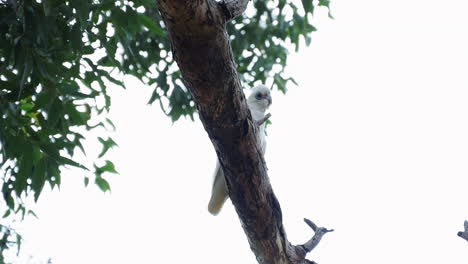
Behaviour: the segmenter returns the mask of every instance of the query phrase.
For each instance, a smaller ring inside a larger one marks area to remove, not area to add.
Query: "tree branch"
[[[322,238],[326,233],[334,231],[333,229],[329,230],[323,227],[317,227],[311,220],[304,218],[305,223],[311,227],[315,233],[313,237],[307,242],[303,245],[302,246],[306,251],[308,253],[310,252],[318,245]]]
[[[225,15],[227,21],[229,21],[233,19],[242,14],[246,10],[249,0],[224,0],[220,2],[220,4]]]
[[[158,0],[158,7],[167,27],[174,57],[180,69],[185,85],[191,93],[198,110],[199,116],[215,149],[224,173],[229,195],[239,217],[252,251],[260,264],[287,264],[306,263],[305,255],[318,244],[326,229],[317,228],[314,242],[306,243],[307,247],[291,245],[286,236],[283,225],[281,208],[270,184],[265,163],[257,136],[259,123],[254,121],[248,108],[236,69],[229,38],[225,29],[228,18],[240,15],[246,7],[248,0],[228,1],[219,4],[213,0],[190,1],[186,0]],[[228,10],[230,15],[226,16],[225,10]]]
[[[464,231],[460,232],[457,233],[458,236],[468,241],[468,221],[465,220],[464,223]]]
[[[268,120],[271,116],[270,112],[269,114],[268,112],[262,119],[258,120],[256,120],[257,127],[258,126],[260,126]]]

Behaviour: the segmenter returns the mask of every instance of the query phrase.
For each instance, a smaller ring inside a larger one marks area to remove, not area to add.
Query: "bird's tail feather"
[[[219,213],[228,197],[228,194],[225,181],[224,174],[222,170],[219,165],[218,163],[217,166],[215,174],[215,178],[213,184],[212,192],[210,200],[208,206],[208,210],[212,215],[216,215]]]

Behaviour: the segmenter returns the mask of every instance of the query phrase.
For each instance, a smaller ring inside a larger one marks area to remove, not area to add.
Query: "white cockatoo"
[[[265,117],[265,113],[267,109],[271,104],[272,100],[269,88],[264,85],[260,85],[251,89],[251,93],[247,99],[247,103],[252,115],[252,118],[256,121],[260,121]],[[228,197],[228,191],[227,189],[223,171],[220,165],[219,161],[217,161],[212,189],[212,192],[208,207],[208,211],[213,215],[217,215],[220,211],[224,203]],[[262,150],[262,153],[265,153],[266,144],[265,135],[265,122],[259,127],[259,137]]]

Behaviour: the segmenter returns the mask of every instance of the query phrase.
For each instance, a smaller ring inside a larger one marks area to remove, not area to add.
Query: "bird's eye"
[[[256,93],[255,97],[257,100],[261,100],[262,98],[262,94],[260,93]]]

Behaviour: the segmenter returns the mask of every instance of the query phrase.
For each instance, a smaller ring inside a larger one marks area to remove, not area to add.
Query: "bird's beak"
[[[268,105],[271,105],[272,103],[272,99],[271,95],[267,95],[266,98],[268,101]]]

